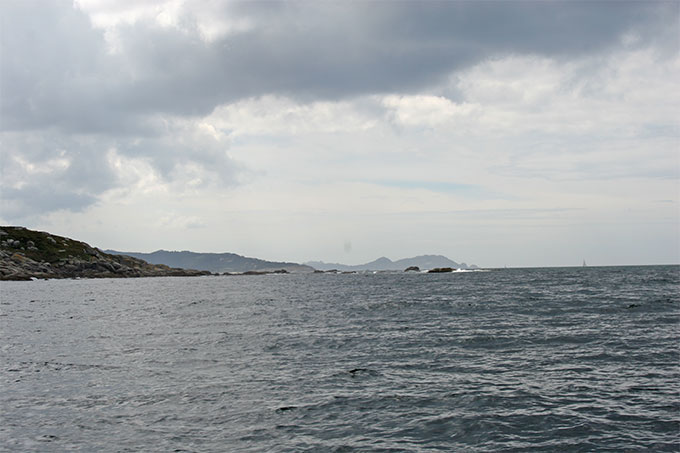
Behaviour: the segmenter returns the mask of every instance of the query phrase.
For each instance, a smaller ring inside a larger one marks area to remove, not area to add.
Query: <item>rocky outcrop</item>
[[[409,266],[403,271],[406,272],[420,272],[420,268],[417,266]]]
[[[429,270],[428,273],[449,273],[454,271],[454,269],[450,267],[445,267],[441,268],[434,268]]]
[[[42,232],[30,230],[22,227],[2,226],[0,230],[0,280],[29,280],[35,278],[115,278],[165,276],[188,276],[209,275],[211,272],[173,268],[163,265],[152,265],[143,260],[123,255],[109,255],[83,242]]]
[[[224,275],[228,276],[247,275],[258,275],[281,274],[289,274],[289,272],[285,269],[278,269],[280,270],[266,271],[252,271],[254,270],[242,272],[228,272],[221,274]]]

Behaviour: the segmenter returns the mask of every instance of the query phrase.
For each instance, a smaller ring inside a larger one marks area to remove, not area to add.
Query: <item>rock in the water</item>
[[[449,267],[444,267],[442,268],[437,268],[431,269],[427,272],[430,273],[448,273],[453,272],[454,269]]]
[[[417,266],[409,266],[403,271],[406,272],[420,272],[420,268]]]
[[[278,407],[280,408],[276,409],[276,412],[280,413],[290,411],[297,409],[297,406],[284,406],[282,407]]]

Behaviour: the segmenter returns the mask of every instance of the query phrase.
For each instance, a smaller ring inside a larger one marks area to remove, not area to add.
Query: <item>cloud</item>
[[[404,242],[384,234],[384,215],[403,215],[402,231],[429,221],[413,218],[423,212],[459,212],[478,208],[492,213],[484,224],[503,223],[502,209],[589,209],[645,207],[649,200],[673,199],[668,189],[679,174],[677,159],[680,58],[677,35],[680,6],[677,2],[267,2],[88,0],[0,1],[0,141],[0,199],[3,219],[20,222],[37,217],[87,220],[91,214],[122,226],[162,225],[172,231],[201,226],[206,249],[223,236],[220,225],[232,225],[230,235],[262,250],[273,245],[263,237],[280,237],[281,222],[295,223],[300,241],[289,243],[292,250],[303,250],[307,236],[336,236],[334,219],[344,226],[338,237],[351,238],[355,252],[367,253],[354,215],[370,216],[375,237],[390,243]],[[665,203],[648,218],[668,217],[674,203]],[[444,236],[458,214],[435,221]]]
[[[152,112],[179,115],[206,115],[219,105],[257,96],[278,95],[303,100],[330,100],[380,93],[413,93],[442,81],[454,71],[468,68],[486,59],[511,54],[532,54],[563,58],[593,54],[620,44],[623,36],[636,36],[633,42],[644,43],[674,26],[679,4],[655,2],[593,2],[586,4],[574,2],[433,2],[416,6],[407,2],[342,4],[295,2],[261,5],[256,3],[172,2],[142,4],[117,11],[112,3],[79,2],[76,9],[68,1],[41,2],[39,8],[30,2],[3,2],[2,91],[3,128],[15,129],[54,126],[73,132],[138,132],[145,129],[144,116]],[[207,28],[219,29],[223,22],[230,33],[215,32],[210,41],[200,38]],[[102,10],[128,19],[104,21]],[[95,22],[109,28],[94,27],[86,13],[92,9]],[[230,26],[233,22],[250,24],[242,27]],[[111,38],[115,34],[115,49],[111,50]]]
[[[471,184],[463,184],[447,181],[433,181],[411,180],[379,180],[377,181],[366,181],[369,183],[387,187],[391,187],[413,191],[414,190],[421,190],[433,192],[447,193],[469,199],[477,200],[488,199],[502,199],[508,197],[500,194],[493,193],[482,186]]]
[[[65,209],[76,211],[83,209],[96,201],[98,195],[116,185],[116,178],[109,166],[104,152],[98,152],[105,144],[85,137],[77,138],[69,138],[50,131],[33,133],[29,136],[19,133],[4,133],[2,137],[2,152],[0,156],[0,168],[2,208],[3,216],[10,218],[20,218],[26,215]]]
[[[416,94],[449,78],[452,72],[464,70],[490,58],[499,58],[510,54],[570,58],[592,55],[621,45],[643,45],[676,29],[679,4],[672,2],[587,2],[432,2],[415,6],[409,2],[344,4],[299,2],[276,3],[188,2],[109,2],[79,1],[76,8],[68,0],[46,2],[2,2],[3,21],[0,57],[3,61],[0,111],[4,131],[53,127],[70,133],[159,134],[148,115],[205,116],[218,106],[260,96],[273,95],[304,101],[347,99],[372,94]],[[677,46],[677,39],[667,39],[666,46]]]
[[[244,140],[249,137],[266,135],[279,137],[310,133],[337,133],[349,131],[356,132],[374,127],[384,112],[383,108],[372,99],[354,99],[350,101],[321,101],[301,103],[289,98],[273,96],[261,96],[223,105],[215,109],[209,116],[205,117],[205,121],[235,140]]]
[[[232,160],[227,152],[229,145],[229,137],[215,130],[213,126],[200,121],[176,119],[166,119],[165,124],[165,132],[157,136],[143,137],[125,137],[118,140],[116,150],[118,154],[132,158],[145,160],[157,171],[162,179],[169,181],[184,180],[191,185],[211,185],[221,187],[227,187],[236,183],[239,165]],[[195,177],[187,181],[187,176],[193,173]]]
[[[3,217],[17,221],[29,216],[61,210],[80,211],[95,203],[106,193],[113,190],[123,193],[127,190],[171,190],[178,193],[209,189],[216,190],[235,185],[244,168],[227,154],[230,139],[219,134],[211,127],[196,121],[166,120],[166,133],[155,136],[116,136],[74,134],[66,135],[53,130],[35,131],[28,134],[20,132],[6,132],[2,134],[2,152],[0,156],[0,195]]]
[[[183,230],[190,229],[199,229],[204,228],[207,226],[202,219],[196,216],[185,216],[175,213],[170,213],[159,218],[157,224],[159,228],[168,229],[166,228]]]
[[[333,100],[370,94],[400,92],[414,93],[441,81],[452,72],[468,68],[488,58],[514,54],[533,54],[564,58],[593,54],[620,44],[622,35],[635,33],[642,44],[656,28],[669,29],[669,20],[659,16],[659,10],[674,10],[672,5],[627,2],[623,4],[595,3],[587,5],[568,3],[510,3],[434,2],[414,8],[410,3],[354,3],[350,5],[301,3],[278,3],[273,9],[239,3],[236,8],[225,8],[223,13],[245,18],[253,26],[210,43],[200,40],[198,30],[188,32],[147,22],[138,22],[118,29],[123,51],[139,74],[128,92],[135,95],[129,102],[176,113],[204,114],[219,104],[265,95],[278,95],[305,101],[324,99]],[[172,92],[172,98],[161,95]]]

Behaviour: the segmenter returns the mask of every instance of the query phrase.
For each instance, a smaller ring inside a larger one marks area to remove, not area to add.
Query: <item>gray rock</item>
[[[98,252],[92,247],[86,245],[86,246],[83,250],[83,252],[89,255],[93,256],[97,256]]]
[[[442,268],[437,268],[431,269],[427,272],[430,273],[448,273],[453,272],[454,269],[449,267],[444,267]]]
[[[113,265],[107,262],[101,262],[97,264],[99,264],[99,267],[103,268],[104,271],[107,271],[115,273],[116,271],[116,270]]]
[[[76,243],[49,236],[43,232],[41,237],[36,234],[37,241],[20,241],[9,237],[7,233],[0,236],[2,248],[0,252],[0,280],[27,280],[33,278],[70,278],[85,277],[89,278],[110,277],[190,276],[209,275],[209,272],[173,268],[166,266],[150,264],[142,260],[115,255],[110,255],[84,243],[79,243],[84,253],[78,253],[76,257],[66,251]],[[54,249],[63,243],[64,247],[58,251],[61,258],[55,260]],[[36,247],[36,243],[41,244],[51,244],[52,247]],[[21,249],[28,249],[30,257],[21,253]],[[11,228],[15,232],[15,227],[7,227],[7,231]]]

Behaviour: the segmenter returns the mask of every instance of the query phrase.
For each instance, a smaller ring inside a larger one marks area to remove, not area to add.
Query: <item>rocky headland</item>
[[[1,226],[0,231],[0,280],[15,280],[79,278],[115,278],[173,276],[188,276],[211,275],[209,271],[190,270],[170,267],[165,265],[151,264],[143,260],[124,255],[114,255],[106,253],[83,242],[47,233],[14,226]]]

